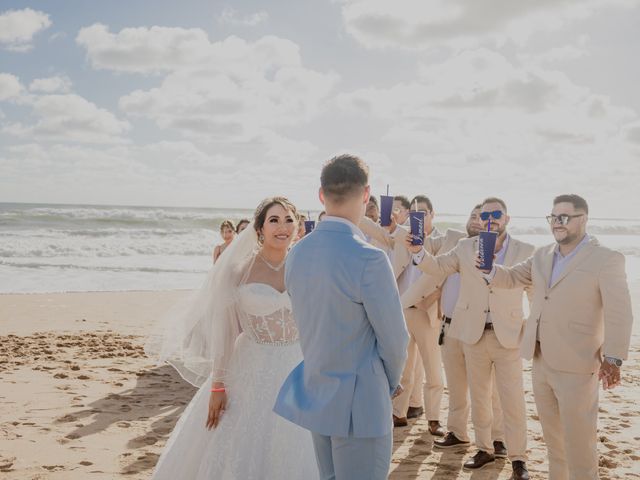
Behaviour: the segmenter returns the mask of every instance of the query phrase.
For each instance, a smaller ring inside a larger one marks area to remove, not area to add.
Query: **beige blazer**
[[[407,249],[405,245],[405,239],[409,232],[404,226],[398,226],[392,235],[385,229],[367,217],[363,217],[362,221],[360,222],[359,226],[363,233],[371,239],[372,243],[384,246],[388,251],[392,252],[391,257],[392,267],[397,280],[412,260],[411,254]],[[432,235],[441,235],[438,231],[434,229]]]
[[[531,359],[534,355],[538,326],[541,352],[545,360],[553,369],[574,373],[594,373],[599,369],[603,354],[626,360],[630,341],[633,321],[630,296],[626,276],[624,255],[602,246],[593,236],[566,266],[563,272],[553,285],[549,286],[552,270],[555,244],[538,249],[533,256],[512,268],[497,267],[495,276],[490,283],[495,288],[511,288],[532,285],[532,302],[531,313],[526,325],[521,348],[522,358]]]
[[[401,303],[403,308],[409,308],[413,306],[428,313],[431,326],[435,327],[439,325],[439,316],[436,307],[435,311],[432,307],[440,298],[442,286],[446,280],[447,276],[442,274],[432,275],[425,273],[415,282],[411,285],[401,297]],[[424,249],[434,255],[447,252],[454,248],[460,239],[466,237],[465,233],[458,230],[448,229],[444,235],[430,236],[425,239]]]
[[[460,273],[461,285],[449,332],[450,336],[468,344],[476,344],[483,335],[487,314],[490,310],[495,333],[501,345],[507,348],[519,348],[523,326],[523,286],[512,289],[498,289],[490,287],[485,280],[482,273],[475,266],[478,238],[462,238],[453,249],[444,255],[433,256],[427,252],[419,266],[427,274],[447,276],[456,272]],[[510,237],[504,264],[510,266],[522,262],[532,254],[534,246]]]

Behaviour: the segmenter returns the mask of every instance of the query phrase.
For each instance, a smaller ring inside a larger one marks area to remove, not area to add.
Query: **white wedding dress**
[[[207,431],[206,424],[212,377],[203,383],[177,423],[157,464],[153,476],[154,480],[313,480],[319,477],[310,433],[302,428],[279,417],[272,410],[278,392],[285,378],[302,359],[297,328],[291,313],[291,305],[289,295],[263,283],[245,283],[237,287],[237,312],[241,333],[236,337],[225,380],[228,401],[226,409],[217,427]]]

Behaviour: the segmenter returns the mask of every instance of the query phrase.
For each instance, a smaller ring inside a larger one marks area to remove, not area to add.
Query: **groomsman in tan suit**
[[[423,391],[424,404],[426,408],[426,416],[430,433],[436,436],[444,436],[445,432],[439,420],[441,402],[444,389],[440,351],[438,344],[439,322],[437,307],[439,292],[437,282],[433,282],[433,294],[427,299],[416,299],[415,303],[403,305],[405,317],[410,335],[407,361],[401,382],[405,389],[403,393],[394,400],[394,426],[407,426],[407,417],[411,410],[415,410],[420,399],[419,391]],[[409,232],[404,228],[391,226],[392,233],[364,219],[360,226],[364,233],[377,242],[385,244],[392,248],[391,260],[401,295],[422,279],[422,272],[411,262],[412,258],[405,245],[405,240]],[[411,205],[425,213],[425,238],[436,238],[442,234],[433,226],[433,207],[429,198],[419,194],[412,200]]]
[[[443,439],[434,441],[434,447],[444,449],[467,445],[470,443],[467,427],[470,409],[467,375],[462,342],[450,336],[449,331],[454,309],[458,298],[460,287],[460,276],[458,272],[446,277],[439,277],[434,284],[433,279],[437,277],[424,274],[400,299],[404,309],[409,304],[417,304],[419,308],[422,303],[432,295],[434,288],[441,290],[440,305],[442,320],[439,341],[448,390],[447,433]],[[425,239],[425,250],[434,255],[445,253],[455,247],[461,238],[477,236],[482,227],[480,216],[482,205],[476,205],[471,212],[466,225],[467,234],[456,230],[448,229],[444,235]],[[492,434],[495,457],[507,458],[507,453],[504,438],[503,416],[494,377],[492,389],[492,409],[493,413]]]
[[[422,248],[410,246],[409,238],[406,242],[407,247],[414,255],[414,260],[424,272],[433,275],[450,275],[459,271],[461,284],[459,296],[453,314],[449,335],[463,342],[463,346],[471,399],[473,425],[478,452],[463,465],[467,469],[479,469],[496,460],[491,437],[492,421],[491,395],[492,389],[492,373],[495,368],[495,379],[503,411],[506,445],[512,465],[512,480],[529,480],[526,466],[527,430],[521,359],[519,355],[519,349],[523,325],[523,287],[511,290],[490,288],[481,272],[476,268],[477,238],[462,239],[449,253],[434,257]],[[528,258],[535,247],[508,236],[506,229],[509,219],[505,202],[497,198],[488,198],[482,204],[481,216],[484,229],[490,221],[491,229],[499,234],[496,244],[496,263],[512,266]]]
[[[620,366],[627,357],[632,328],[632,313],[623,255],[600,245],[597,240],[586,233],[588,203],[579,195],[561,195],[555,198],[551,215],[547,217],[556,243],[540,249],[529,259],[511,268],[497,266],[489,276],[492,288],[519,288],[532,285],[533,293],[531,313],[526,325],[521,347],[522,356],[529,360],[533,358],[533,387],[536,404],[548,451],[550,480],[598,480],[597,429],[598,401],[598,380],[603,380],[603,389],[612,388],[620,382]]]

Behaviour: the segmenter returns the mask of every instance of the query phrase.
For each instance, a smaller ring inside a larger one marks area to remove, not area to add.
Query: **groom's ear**
[[[322,187],[319,188],[318,197],[319,199],[322,204],[325,205],[325,200],[324,193]]]
[[[371,188],[370,190],[370,185],[368,185],[365,187],[364,194],[364,198],[363,198],[365,206],[369,201],[370,197],[371,193],[370,194]]]

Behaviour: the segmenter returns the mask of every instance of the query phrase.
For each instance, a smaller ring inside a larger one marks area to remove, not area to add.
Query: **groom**
[[[326,210],[326,215],[316,229],[297,244],[286,258],[285,283],[292,300],[293,313],[299,329],[303,360],[291,373],[282,386],[274,410],[279,415],[311,431],[321,480],[381,480],[387,478],[392,448],[392,411],[391,398],[403,391],[399,384],[406,357],[408,336],[394,276],[387,257],[383,251],[368,244],[357,225],[363,216],[369,199],[368,166],[360,159],[351,155],[340,155],[326,163],[321,174],[320,199]]]

